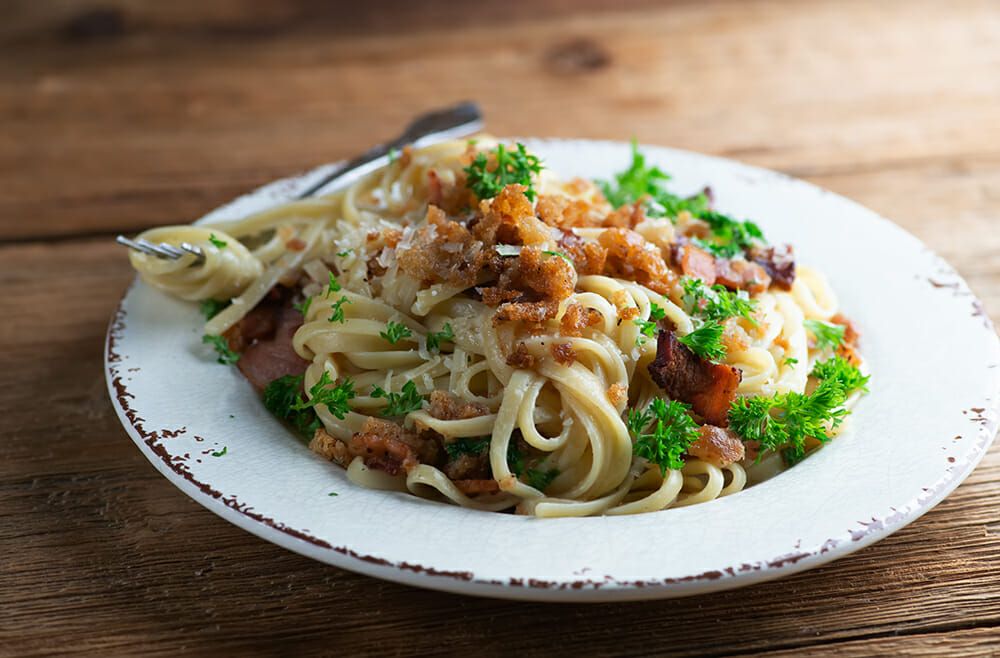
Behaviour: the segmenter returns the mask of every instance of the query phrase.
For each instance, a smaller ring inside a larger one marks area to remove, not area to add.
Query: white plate
[[[339,567],[411,585],[495,597],[559,600],[616,600],[673,597],[743,586],[812,568],[875,542],[909,523],[939,502],[973,470],[994,437],[998,414],[999,339],[981,306],[955,271],[912,236],[868,210],[815,186],[772,172],[688,152],[644,146],[648,159],[675,176],[673,191],[686,194],[711,184],[720,211],[756,220],[772,243],[794,243],[799,262],[824,270],[839,295],[841,308],[864,329],[861,347],[871,366],[870,395],[862,399],[843,434],[789,471],[736,495],[700,505],[638,516],[545,520],[467,510],[406,495],[364,489],[347,481],[343,470],[315,455],[267,412],[236,368],[217,365],[210,347],[200,343],[202,320],[195,306],[172,300],[137,281],[126,294],[109,328],[106,357],[108,389],[127,432],[157,469],[186,494],[229,521],[275,544]],[[623,143],[528,140],[549,168],[564,175],[608,178],[628,165],[629,147]],[[239,217],[282,200],[324,174],[323,168],[302,177],[269,185],[210,214],[212,220]]]

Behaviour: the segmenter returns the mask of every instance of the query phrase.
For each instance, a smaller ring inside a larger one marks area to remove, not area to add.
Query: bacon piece
[[[305,372],[308,363],[295,352],[292,342],[295,333],[304,321],[300,311],[287,307],[259,306],[226,333],[232,349],[237,345],[244,346],[236,366],[256,390],[261,393],[271,381],[287,375],[298,376]]]
[[[752,295],[765,291],[771,283],[771,278],[762,266],[757,263],[743,260],[732,260],[724,258],[716,258],[715,263],[716,283],[720,284],[731,290],[745,290]]]
[[[668,294],[677,280],[677,276],[666,264],[658,248],[650,244],[639,234],[625,228],[609,228],[599,235],[598,242],[609,251],[605,265],[605,274],[635,281],[663,295]]]
[[[745,449],[742,441],[738,435],[733,431],[712,425],[704,425],[699,428],[700,435],[698,439],[688,447],[687,452],[690,455],[720,468],[743,459],[745,455]]]
[[[747,256],[750,260],[760,265],[778,287],[785,290],[790,290],[795,279],[795,264],[793,248],[789,245],[781,245],[783,246],[755,247],[748,251]]]
[[[647,367],[654,382],[666,391],[671,398],[691,404],[694,411],[702,416],[707,423],[723,427],[728,427],[728,411],[742,377],[741,370],[720,364],[714,364],[697,356],[681,343],[671,331],[660,330],[658,337],[656,359]]]
[[[716,280],[716,259],[708,252],[692,244],[682,244],[677,247],[676,251],[672,248],[671,253],[684,275],[701,280],[705,285],[712,286]]]

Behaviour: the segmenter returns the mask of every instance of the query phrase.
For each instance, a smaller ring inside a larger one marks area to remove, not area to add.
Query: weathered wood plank
[[[198,20],[161,16],[151,29],[112,40],[19,45],[15,56],[0,59],[0,171],[6,190],[0,201],[0,240],[80,232],[118,231],[189,219],[262,182],[356,152],[393,132],[421,109],[468,97],[480,100],[496,134],[629,139],[718,154],[814,178],[833,173],[895,171],[912,163],[972,168],[984,157],[991,171],[983,186],[995,183],[1000,140],[1000,91],[990,82],[1000,75],[1000,6],[963,0],[956,5],[925,2],[903,5],[784,2],[682,4],[632,11],[565,16],[542,12],[515,21],[472,25],[458,32],[432,26],[412,32],[331,37],[317,28],[243,35],[238,39],[190,39]],[[901,196],[882,200],[885,209],[919,196],[919,189],[894,189]],[[228,13],[237,16],[244,5],[234,2]]]
[[[6,410],[0,424],[0,549],[7,557],[0,581],[5,595],[0,598],[0,642],[14,653],[102,652],[174,655],[183,650],[276,653],[322,648],[341,654],[426,655],[448,647],[448,653],[530,653],[551,648],[554,627],[568,630],[559,636],[560,651],[625,655],[653,652],[699,655],[781,649],[828,648],[861,651],[872,638],[886,640],[885,646],[937,646],[932,643],[891,644],[892,635],[942,637],[950,630],[1000,625],[1000,445],[993,448],[967,482],[933,511],[885,541],[825,567],[778,582],[684,600],[621,604],[559,606],[483,600],[418,590],[366,578],[307,560],[250,536],[189,501],[148,465],[117,423],[103,388],[102,343],[108,319],[131,274],[116,245],[100,240],[0,247],[0,285],[7,291],[0,310],[16,322],[5,326],[0,368],[20,375],[0,381],[0,396]],[[986,634],[947,644],[970,651],[985,642]]]

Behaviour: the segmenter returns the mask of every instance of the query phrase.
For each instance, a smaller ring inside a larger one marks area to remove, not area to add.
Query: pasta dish
[[[549,517],[633,514],[699,503],[732,494],[782,471],[834,436],[869,380],[857,348],[859,330],[843,313],[822,274],[796,262],[792,247],[768,243],[758,225],[717,212],[710,189],[686,198],[668,191],[668,175],[648,163],[634,144],[629,168],[607,181],[562,180],[522,146],[485,137],[396,152],[384,168],[328,196],[292,201],[235,221],[151,229],[139,236],[152,242],[195,245],[204,255],[168,260],[133,251],[131,262],[145,282],[179,298],[199,302],[207,318],[204,341],[215,346],[221,363],[235,363],[269,409],[303,437],[315,453],[345,468],[351,481],[369,487],[407,492],[472,508]]]

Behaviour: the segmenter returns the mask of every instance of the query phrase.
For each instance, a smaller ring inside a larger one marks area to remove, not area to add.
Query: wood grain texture
[[[419,110],[467,97],[480,101],[494,133],[639,140],[731,157],[805,178],[879,211],[922,239],[966,276],[996,323],[1000,315],[1000,7],[993,2],[682,2],[572,3],[562,0],[486,5],[443,1],[341,7],[305,0],[38,2],[12,1],[0,37],[0,406],[0,655],[440,655],[992,655],[1000,648],[1000,444],[993,447],[970,478],[934,510],[888,539],[832,564],[778,582],[682,600],[619,604],[549,605],[475,599],[381,582],[305,559],[248,535],[189,500],[151,468],[122,430],[107,399],[102,368],[104,331],[132,272],[111,235],[160,223],[186,221],[268,180],[353,154],[394,132]]]

